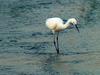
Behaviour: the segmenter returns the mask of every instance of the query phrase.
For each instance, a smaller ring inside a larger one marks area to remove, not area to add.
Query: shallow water
[[[100,27],[99,23],[100,15],[99,16],[100,11],[99,4],[100,6],[100,1],[98,0],[0,0],[0,75],[99,75],[100,73],[100,32],[99,27]],[[50,17],[55,17],[55,16],[59,17],[63,19],[67,19],[73,17],[77,18],[79,22],[79,26],[80,32],[79,34],[75,29],[68,29],[66,30],[61,32],[59,36],[60,48],[60,54],[58,55],[57,56],[56,51],[53,45],[53,36],[51,32],[46,28],[45,24],[45,20]]]

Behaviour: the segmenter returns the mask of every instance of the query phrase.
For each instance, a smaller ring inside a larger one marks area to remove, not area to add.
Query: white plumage
[[[73,27],[74,25],[79,33],[79,30],[77,26],[77,20],[74,18],[67,19],[69,20],[64,24],[63,20],[61,18],[55,17],[53,18],[48,18],[46,21],[46,25],[54,34],[54,45],[58,54],[59,54],[59,48],[58,39],[58,35],[60,31],[64,30],[73,25]],[[57,37],[55,39],[55,34],[57,31]]]
[[[60,18],[56,17],[54,18],[48,18],[46,21],[46,26],[51,30],[55,32],[59,32],[60,31],[68,28],[68,27],[72,25],[76,25],[77,24],[77,20],[74,18],[67,19],[69,20],[64,24],[63,20]]]

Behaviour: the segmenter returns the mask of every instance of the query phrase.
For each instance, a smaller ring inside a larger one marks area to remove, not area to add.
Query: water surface
[[[99,75],[100,73],[100,31],[99,29],[100,25],[99,21],[100,17],[99,12],[100,14],[100,7],[99,9],[100,1],[98,0],[48,0],[0,0],[0,75]],[[79,22],[80,33],[79,33],[74,29],[69,29],[61,32],[59,36],[60,48],[60,54],[58,55],[57,56],[56,51],[53,45],[53,36],[51,32],[46,28],[45,24],[45,20],[50,17],[59,17],[63,19],[67,19],[73,17],[77,18]]]

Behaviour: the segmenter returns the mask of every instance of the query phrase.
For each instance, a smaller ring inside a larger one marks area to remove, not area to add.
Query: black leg
[[[54,35],[54,39],[53,40],[55,48],[57,49],[55,38],[55,33]]]
[[[58,34],[59,34],[58,32],[56,37],[56,34],[54,34],[54,40],[53,38],[55,48],[57,52],[58,55],[59,53],[59,49],[58,38]]]
[[[59,37],[59,32],[57,32],[57,38],[56,36],[57,45],[57,49],[56,47],[57,53],[58,55],[59,53],[59,44],[58,40],[59,42],[58,35]]]

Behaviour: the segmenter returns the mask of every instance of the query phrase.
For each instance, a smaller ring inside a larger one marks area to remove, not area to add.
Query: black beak
[[[79,29],[77,25],[75,25],[76,28],[78,32],[80,32]]]

